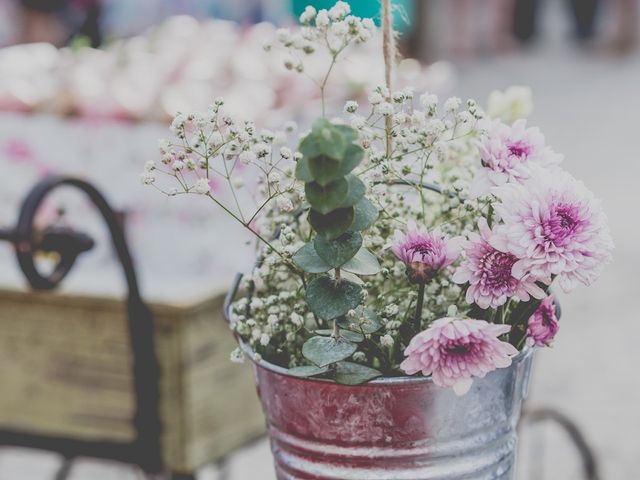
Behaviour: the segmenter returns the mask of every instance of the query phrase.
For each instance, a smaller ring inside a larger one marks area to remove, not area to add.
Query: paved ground
[[[590,56],[563,46],[547,47],[520,55],[463,64],[459,69],[460,79],[456,94],[484,99],[492,87],[505,87],[512,84],[528,84],[534,88],[536,107],[532,122],[543,128],[551,144],[566,155],[566,166],[602,197],[616,243],[615,259],[598,284],[590,289],[582,288],[563,300],[564,316],[556,347],[538,354],[530,406],[550,405],[560,408],[579,423],[594,446],[602,463],[603,479],[640,479],[640,441],[637,433],[640,429],[639,337],[640,325],[635,308],[640,293],[637,269],[640,265],[640,228],[637,208],[640,203],[640,166],[638,120],[640,109],[640,57],[615,58]],[[547,433],[525,434],[520,480],[581,478],[562,435]],[[262,441],[231,458],[222,476],[213,467],[202,472],[201,480],[272,480],[267,442]],[[49,478],[58,461],[55,456],[12,450],[0,451],[0,480],[36,480]],[[76,465],[72,479],[123,480],[138,478],[128,467],[84,461]]]

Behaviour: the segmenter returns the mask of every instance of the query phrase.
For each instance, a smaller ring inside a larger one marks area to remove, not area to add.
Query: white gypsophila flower
[[[394,111],[394,109],[393,104],[392,104],[388,102],[383,102],[376,106],[376,112],[382,115],[387,116],[393,115]]]
[[[399,312],[399,308],[397,304],[388,304],[384,309],[384,315],[387,317],[391,317],[397,315]]]
[[[239,159],[242,164],[247,165],[257,160],[257,156],[254,152],[250,150],[246,150],[246,151],[241,152],[239,156]]]
[[[152,160],[148,160],[150,161],[145,162],[144,168],[144,172],[150,172],[156,169],[156,166],[154,161]]]
[[[238,347],[237,346],[230,354],[230,358],[231,362],[236,363],[244,363],[245,357],[245,355],[243,351]]]
[[[159,139],[158,142],[158,146],[159,150],[163,153],[169,152],[171,148],[171,144],[168,140],[164,139]]]
[[[141,182],[145,185],[150,185],[154,183],[156,179],[155,180],[155,176],[151,173],[149,172],[145,172],[140,176]]]
[[[370,94],[368,98],[369,102],[373,105],[377,105],[383,102],[384,100],[383,96],[378,92],[374,92]]]
[[[487,112],[490,118],[500,119],[507,123],[512,123],[518,120],[527,118],[533,112],[533,101],[531,88],[524,86],[512,86],[503,91],[493,90],[489,96]]]
[[[300,23],[305,24],[307,24],[311,22],[315,18],[317,14],[317,10],[312,6],[311,7],[310,5],[305,8],[304,12],[300,15],[299,19]]]
[[[425,111],[433,110],[437,107],[438,101],[438,96],[434,94],[429,93],[425,93],[420,96],[420,104]]]
[[[292,312],[290,317],[291,323],[297,327],[301,327],[304,323],[304,318],[299,314],[295,312]]]
[[[363,116],[355,115],[351,120],[350,125],[354,128],[358,130],[359,130],[363,129],[366,125],[366,120]]]
[[[355,101],[351,100],[346,102],[344,107],[344,111],[348,113],[354,113],[357,111],[359,104]]]
[[[284,159],[290,159],[292,156],[293,155],[291,149],[290,149],[287,147],[281,147],[280,150],[280,156]]]
[[[330,23],[329,12],[325,9],[321,9],[317,14],[315,21],[316,25],[316,27],[322,30],[326,29],[328,27]]]
[[[351,12],[351,8],[349,4],[343,1],[338,1],[328,12],[330,18],[335,21],[340,19],[350,14]]]
[[[199,178],[193,187],[193,191],[198,194],[205,195],[209,193],[210,193],[211,189],[209,181],[207,178]]]
[[[296,122],[294,121],[287,121],[284,125],[284,127],[285,131],[290,133],[296,131],[298,127]]]
[[[269,156],[271,153],[271,147],[269,144],[265,143],[259,143],[254,146],[253,149],[258,158],[263,158]]]
[[[331,25],[330,29],[330,33],[331,35],[335,35],[337,37],[342,37],[346,35],[349,31],[349,27],[345,21],[336,21]]]
[[[450,97],[445,101],[444,106],[445,111],[449,112],[453,112],[457,111],[460,107],[462,103],[461,99],[457,97]]]
[[[179,113],[174,118],[170,126],[170,130],[174,132],[174,133],[178,133],[180,130],[184,129],[186,118],[183,114]]]
[[[393,102],[396,103],[400,104],[404,102],[406,99],[406,98],[403,91],[395,91],[397,92],[393,92],[392,97]]]
[[[286,46],[290,44],[292,41],[292,36],[290,31],[286,28],[280,28],[276,30],[276,37],[279,42]]]
[[[214,147],[216,147],[220,145],[224,142],[224,139],[222,135],[219,131],[215,131],[213,132],[212,132],[208,141],[209,146]]]
[[[172,169],[175,171],[179,171],[184,169],[185,165],[183,161],[177,160],[172,164]]]
[[[292,200],[287,197],[281,196],[276,201],[278,208],[281,212],[288,213],[293,211],[294,210],[294,206]]]
[[[380,342],[383,347],[391,348],[394,344],[394,340],[392,336],[388,334],[386,334],[381,337],[380,338]]]

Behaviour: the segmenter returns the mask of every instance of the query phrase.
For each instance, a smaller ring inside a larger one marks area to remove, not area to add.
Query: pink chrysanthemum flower
[[[531,346],[549,346],[552,342],[559,329],[559,323],[556,315],[553,297],[551,296],[545,298],[537,309],[528,321],[526,345]]]
[[[537,298],[544,298],[545,292],[536,285],[536,280],[527,274],[522,277],[515,277],[512,272],[513,265],[519,260],[513,253],[499,251],[490,244],[493,233],[485,219],[481,218],[478,223],[480,234],[472,233],[464,247],[466,258],[457,269],[453,276],[453,281],[460,284],[470,283],[466,293],[466,302],[475,303],[482,309],[499,307],[512,297],[516,297],[523,301],[528,301],[532,295]]]
[[[420,371],[426,376],[431,375],[436,385],[453,389],[458,396],[468,392],[475,376],[481,378],[495,369],[508,367],[511,363],[511,356],[517,354],[517,349],[507,342],[500,341],[498,337],[510,331],[511,325],[492,324],[482,320],[446,318],[434,321],[428,329],[416,335],[404,352],[407,357],[400,366],[405,373],[412,375]]]
[[[426,282],[432,278],[442,269],[450,265],[458,258],[460,251],[460,237],[449,239],[437,229],[432,232],[423,227],[419,228],[411,221],[405,233],[396,230],[391,247],[393,252],[407,267],[407,273],[411,282],[418,283]]]
[[[567,293],[579,283],[590,285],[599,275],[605,264],[609,262],[613,245],[606,219],[599,202],[583,184],[564,171],[552,172],[537,168],[532,173],[532,177],[522,185],[510,184],[493,190],[500,202],[493,207],[504,223],[499,228],[501,233],[492,237],[491,244],[499,250],[511,252],[520,259],[513,266],[513,275],[519,278],[527,273],[548,284],[556,275],[563,290]]]
[[[554,167],[562,160],[561,156],[546,146],[543,134],[536,128],[526,128],[526,120],[518,120],[511,126],[505,124],[497,119],[489,123],[485,133],[481,138],[478,144],[483,168],[479,169],[470,187],[470,196],[474,198],[489,194],[492,187],[503,185],[507,183],[519,183],[530,177],[530,165],[536,164],[545,167]]]

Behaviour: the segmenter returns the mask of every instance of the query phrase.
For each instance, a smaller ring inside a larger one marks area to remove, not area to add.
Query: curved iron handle
[[[86,235],[66,228],[49,227],[38,237],[34,229],[34,221],[38,209],[48,195],[57,188],[72,187],[82,191],[99,211],[108,227],[113,245],[119,259],[128,288],[127,308],[129,333],[133,360],[134,387],[136,396],[135,411],[133,421],[137,434],[133,445],[139,465],[148,473],[161,472],[163,465],[160,443],[161,425],[159,414],[159,367],[155,351],[153,316],[141,297],[136,273],[119,216],[111,207],[105,197],[91,184],[78,178],[58,176],[53,176],[44,179],[34,187],[23,202],[16,227],[10,231],[0,231],[0,238],[14,243],[19,265],[33,288],[43,290],[52,289],[59,285],[71,269],[79,255],[93,246],[93,240]],[[52,274],[45,276],[38,272],[33,255],[38,251],[51,251],[60,254],[60,259]]]

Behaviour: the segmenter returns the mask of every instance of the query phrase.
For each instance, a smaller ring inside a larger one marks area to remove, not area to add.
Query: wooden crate
[[[124,302],[111,299],[51,293],[27,292],[0,289],[0,429],[87,440],[132,441],[134,433],[131,423],[134,406],[131,359]],[[156,351],[161,370],[160,389],[160,411],[163,424],[162,446],[165,460],[171,471],[189,473],[204,464],[220,458],[239,446],[263,433],[264,422],[249,367],[229,363],[229,353],[236,345],[222,317],[223,295],[216,295],[206,300],[189,305],[150,304],[154,314]]]

